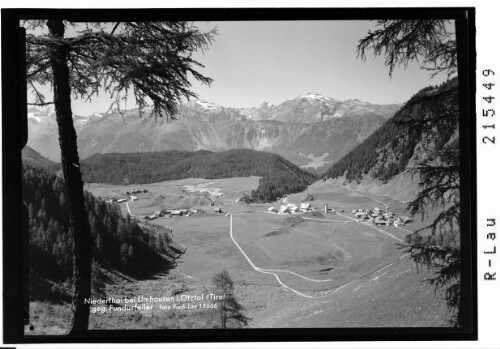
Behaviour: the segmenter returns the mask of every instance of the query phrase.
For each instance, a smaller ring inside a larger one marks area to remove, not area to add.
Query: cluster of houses
[[[302,203],[298,206],[292,203],[287,203],[289,204],[281,205],[278,210],[274,207],[269,207],[268,209],[268,213],[281,214],[289,214],[302,212],[313,211],[314,209],[310,203]]]
[[[199,209],[161,209],[163,210],[158,210],[151,214],[144,217],[144,220],[148,221],[151,220],[161,217],[165,216],[174,217],[178,217],[183,216],[188,217],[192,215],[198,213],[202,213],[206,211]],[[215,207],[214,209],[214,213],[218,214],[222,214],[224,213],[220,207]]]
[[[137,201],[138,199],[138,197],[131,194],[146,193],[149,191],[147,189],[143,189],[141,190],[128,191],[125,193],[127,197],[125,199],[124,197],[118,198],[108,198],[108,199],[104,201],[108,204],[116,203],[120,203],[128,201]]]
[[[173,216],[187,216],[187,217],[203,211],[196,209],[161,209],[163,210],[158,210],[151,214],[144,217],[145,221],[151,220],[168,215],[168,216],[172,217]]]
[[[360,209],[356,209],[352,210],[352,213],[358,220],[363,221],[377,225],[395,225],[393,226],[405,225],[413,222],[413,219],[405,216],[398,217],[392,212],[384,210],[375,207],[372,209],[365,209],[367,210]]]
[[[116,203],[120,203],[125,202],[129,200],[128,198],[110,198],[104,201],[108,204]],[[137,198],[134,199],[137,200]]]
[[[130,196],[132,194],[144,193],[148,193],[148,190],[146,189],[138,189],[140,190],[128,191],[125,193]]]

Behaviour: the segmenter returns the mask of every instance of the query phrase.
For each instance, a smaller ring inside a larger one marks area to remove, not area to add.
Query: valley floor
[[[122,210],[144,214],[165,204],[175,202],[175,189],[180,190],[185,202],[196,202],[200,196],[207,197],[205,193],[192,189],[202,183],[204,191],[210,193],[210,187],[216,187],[216,199],[226,215],[215,214],[208,205],[205,212],[186,217],[163,217],[155,219],[152,223],[172,227],[174,240],[187,247],[186,253],[179,258],[177,268],[146,280],[132,280],[115,274],[106,288],[107,297],[155,297],[210,294],[213,290],[212,277],[223,270],[227,270],[235,282],[235,294],[250,318],[249,327],[257,328],[330,327],[432,327],[449,326],[450,315],[442,295],[425,281],[433,275],[433,271],[417,269],[402,247],[405,235],[426,223],[421,221],[405,228],[369,226],[353,220],[347,212],[360,207],[384,206],[401,215],[404,211],[404,203],[387,197],[362,194],[332,183],[320,181],[314,184],[305,192],[288,196],[287,201],[299,203],[306,199],[319,209],[326,204],[340,213],[316,218],[297,214],[305,219],[295,226],[286,226],[283,222],[286,216],[267,213],[267,208],[273,205],[235,203],[236,181],[217,180],[210,183],[188,180],[186,183],[143,185],[148,191],[148,195],[122,206]],[[95,329],[155,328],[211,328],[214,324],[215,311],[205,309],[159,309],[174,302],[156,302],[153,311],[141,311],[95,313],[91,314],[91,327]],[[64,333],[70,313],[67,305],[51,305],[37,302],[32,304],[32,314],[40,314],[34,321],[35,333]],[[96,196],[116,195],[125,189],[94,184],[89,187]],[[200,305],[205,302],[194,301],[191,305]]]

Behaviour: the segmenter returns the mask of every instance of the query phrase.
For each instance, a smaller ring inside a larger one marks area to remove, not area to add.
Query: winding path
[[[390,266],[408,255],[408,253],[400,257],[396,260],[387,264],[376,270],[371,272],[368,274],[344,284],[338,286],[334,289],[322,292],[322,294],[318,295],[312,295],[303,293],[283,283],[279,277],[276,273],[287,273],[295,275],[309,281],[314,282],[327,282],[332,281],[331,279],[321,280],[311,279],[297,273],[286,270],[265,269],[256,266],[244,251],[234,238],[233,233],[233,220],[232,222],[233,215],[230,215],[230,238],[246,259],[253,269],[260,273],[272,275],[274,276],[280,285],[298,295],[307,298],[321,298],[329,296],[339,291],[343,288],[349,285],[366,277],[382,270]]]
[[[128,202],[129,201],[125,202],[129,215],[132,217],[134,216],[131,212]]]
[[[285,270],[264,269],[256,266],[244,251],[234,238],[233,233],[233,215],[230,215],[230,237],[233,242],[243,255],[255,271],[262,273],[272,275],[274,276],[280,285],[289,290],[303,297],[310,298],[318,298],[326,295],[319,296],[315,296],[306,294],[294,289],[287,285],[283,283],[279,277],[276,273],[282,272],[292,274],[312,282],[328,282],[332,281],[331,279],[321,280],[311,279],[297,273]]]
[[[261,273],[273,275],[280,285],[300,296],[308,298],[321,298],[332,294],[352,283],[365,277],[380,271],[390,266],[409,254],[404,254],[396,260],[362,277],[345,284],[339,286],[332,290],[327,291],[320,295],[311,295],[303,293],[283,283],[276,273],[287,273],[292,274],[312,282],[326,282],[331,281],[331,279],[323,280],[314,280],[293,272],[285,270],[266,269],[258,267],[253,263],[234,238],[233,231],[232,215],[230,215],[230,236],[233,242],[247,260],[253,269]],[[322,221],[327,221],[333,223],[356,223],[365,225],[379,232],[384,235],[393,239],[401,243],[405,243],[404,240],[378,227],[365,222],[360,222],[346,215],[336,213],[336,214],[349,220],[347,221],[337,221],[321,219],[303,218],[307,220]],[[343,185],[340,185],[345,189],[351,192],[355,195],[364,197],[372,200],[384,205],[386,210],[388,209],[389,205],[379,200],[369,196],[366,196],[351,189]],[[413,233],[405,228],[396,227],[402,230],[411,233]],[[334,184],[328,181],[326,182],[329,184]],[[286,198],[282,201],[286,203]],[[323,181],[320,185],[324,183]]]

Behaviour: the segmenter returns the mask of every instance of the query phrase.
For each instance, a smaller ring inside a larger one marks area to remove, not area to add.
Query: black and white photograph
[[[260,329],[290,330],[299,329],[416,329],[468,333],[475,322],[471,240],[475,235],[472,218],[470,139],[475,116],[470,113],[470,55],[471,12],[465,10],[405,12],[352,12],[341,18],[330,9],[326,15],[271,16],[240,18],[194,15],[143,18],[102,16],[83,13],[27,15],[19,20],[24,75],[26,144],[23,149],[20,176],[23,218],[22,226],[24,337],[91,336],[93,331],[166,330],[222,330],[226,333]],[[485,79],[496,73],[482,71]]]

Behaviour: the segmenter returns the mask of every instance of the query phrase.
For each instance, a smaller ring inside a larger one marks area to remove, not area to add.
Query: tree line
[[[23,202],[28,207],[29,217],[29,239],[30,295],[31,299],[45,299],[60,301],[65,299],[57,287],[51,286],[73,281],[72,252],[74,235],[69,218],[69,202],[63,179],[51,172],[24,162],[22,184]],[[155,234],[140,226],[137,221],[129,216],[123,217],[117,204],[109,205],[99,198],[95,198],[91,193],[85,192],[85,208],[88,213],[87,217],[91,231],[91,252],[94,263],[102,267],[116,270],[128,275],[141,278],[158,270],[169,263],[165,255],[173,255],[169,245],[169,234]]]

